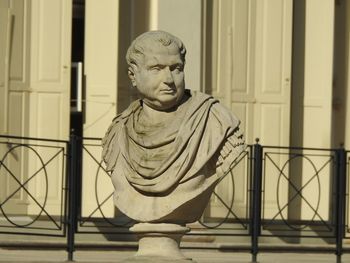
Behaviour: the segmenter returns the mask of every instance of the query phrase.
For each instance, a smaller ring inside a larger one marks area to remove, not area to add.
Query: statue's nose
[[[174,81],[171,71],[169,67],[165,67],[167,68],[164,68],[164,82],[167,84],[172,84]]]

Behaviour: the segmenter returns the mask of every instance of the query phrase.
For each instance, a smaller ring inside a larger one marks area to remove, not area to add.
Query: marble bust
[[[132,43],[127,52],[128,73],[132,86],[137,89],[139,98],[113,120],[102,142],[103,150],[102,155],[108,171],[112,173],[112,181],[115,188],[114,201],[120,211],[141,224],[134,227],[135,232],[160,232],[162,228],[166,232],[177,231],[186,224],[198,220],[202,214],[217,183],[231,168],[237,158],[246,147],[239,126],[239,121],[231,112],[210,95],[186,89],[184,74],[186,48],[180,39],[166,32],[160,31],[150,31],[139,36]]]

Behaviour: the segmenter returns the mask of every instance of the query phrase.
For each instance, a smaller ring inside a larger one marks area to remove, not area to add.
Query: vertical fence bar
[[[64,200],[64,237],[67,237],[68,228],[69,224],[69,195],[70,179],[70,175],[69,177],[71,166],[71,143],[69,140],[66,144],[66,155],[65,160],[66,164],[65,171],[65,186],[64,191],[65,189]],[[68,244],[67,247],[68,249]]]
[[[254,169],[253,176],[253,189],[252,194],[253,192],[252,205],[252,216],[251,225],[252,233],[251,231],[252,245],[252,262],[257,262],[257,256],[259,248],[258,239],[261,232],[261,196],[262,190],[261,192],[262,186],[262,146],[258,143],[259,141],[257,138],[254,148],[254,155],[253,159],[254,163],[253,165]]]
[[[76,136],[76,156],[75,161],[76,165],[75,182],[75,186],[76,192],[75,190],[76,215],[75,213],[76,218],[76,222],[81,218],[81,214],[82,208],[81,210],[82,198],[82,167],[83,157],[82,159],[83,151],[83,138],[79,136]]]
[[[69,186],[69,201],[68,224],[67,246],[68,256],[68,260],[73,261],[73,254],[75,250],[74,243],[75,234],[76,226],[76,174],[76,164],[77,144],[77,140],[75,135],[71,135],[69,144],[70,148],[70,155]]]
[[[83,146],[82,148],[83,142],[83,121],[84,123],[83,116],[83,112],[71,112],[71,120],[70,124],[72,136],[74,133],[76,140],[76,153],[75,157],[76,177],[76,198],[77,210],[76,214],[77,218],[81,218],[81,207],[82,199],[81,201],[82,196],[81,193],[82,189],[81,185],[82,177],[82,158]]]
[[[345,227],[345,218],[346,188],[346,151],[342,148],[337,150],[336,151],[336,192],[336,249],[337,263],[341,263],[341,258],[343,251],[343,242]]]

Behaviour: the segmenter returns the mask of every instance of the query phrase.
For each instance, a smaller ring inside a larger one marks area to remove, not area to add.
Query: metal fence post
[[[259,143],[259,139],[256,139],[256,143],[254,146],[254,153],[253,162],[254,160],[253,166],[254,168],[253,173],[252,206],[252,211],[251,213],[252,217],[251,221],[251,225],[252,251],[251,249],[252,257],[252,262],[257,262],[257,256],[259,248],[258,239],[260,234],[261,224],[261,204],[262,182],[262,147]]]
[[[68,223],[68,229],[67,242],[68,260],[73,261],[73,254],[75,250],[74,242],[76,227],[76,209],[77,211],[76,202],[76,176],[77,168],[76,164],[77,146],[77,139],[75,135],[71,135],[69,144],[70,148],[70,158],[69,181],[69,200]]]
[[[336,200],[336,222],[335,220],[336,226],[336,249],[337,263],[341,263],[341,258],[343,251],[343,245],[345,218],[346,191],[346,152],[344,148],[339,148],[341,149],[336,150],[336,196],[335,194]]]

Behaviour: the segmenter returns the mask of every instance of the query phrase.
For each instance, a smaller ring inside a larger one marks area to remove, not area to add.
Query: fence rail
[[[24,137],[20,137],[0,136],[0,183],[1,187],[0,194],[0,214],[1,218],[0,227],[0,233],[5,234],[14,233],[28,235],[32,234],[50,236],[64,236],[66,233],[66,227],[65,220],[66,216],[67,184],[66,180],[67,146],[68,142],[64,141],[56,141],[44,139],[36,139]],[[51,189],[52,181],[56,181],[56,189]],[[50,202],[53,197],[57,201]],[[52,176],[53,171],[56,173]],[[41,220],[43,217],[45,221]]]
[[[350,212],[349,188],[350,164],[350,152],[343,149],[326,149],[264,146],[258,143],[249,145],[246,150],[234,164],[231,171],[219,183],[212,196],[212,202],[197,223],[191,225],[192,230],[187,236],[212,236],[229,243],[231,248],[235,247],[235,237],[242,237],[249,241],[244,248],[251,252],[253,262],[257,261],[259,251],[273,250],[273,247],[262,246],[261,238],[268,239],[279,238],[285,241],[284,248],[299,251],[309,250],[300,241],[307,239],[321,240],[329,245],[327,249],[322,248],[319,252],[332,252],[336,254],[337,262],[341,262],[341,255],[349,251],[343,247],[343,241],[350,238],[349,218]],[[65,237],[65,247],[71,261],[77,244],[75,238],[77,234],[97,234],[114,235],[122,239],[129,235],[129,240],[135,239],[128,229],[134,222],[113,207],[113,189],[108,173],[100,159],[101,149],[99,138],[82,138],[72,135],[68,141],[9,136],[0,136],[0,234],[35,235],[58,237]]]

